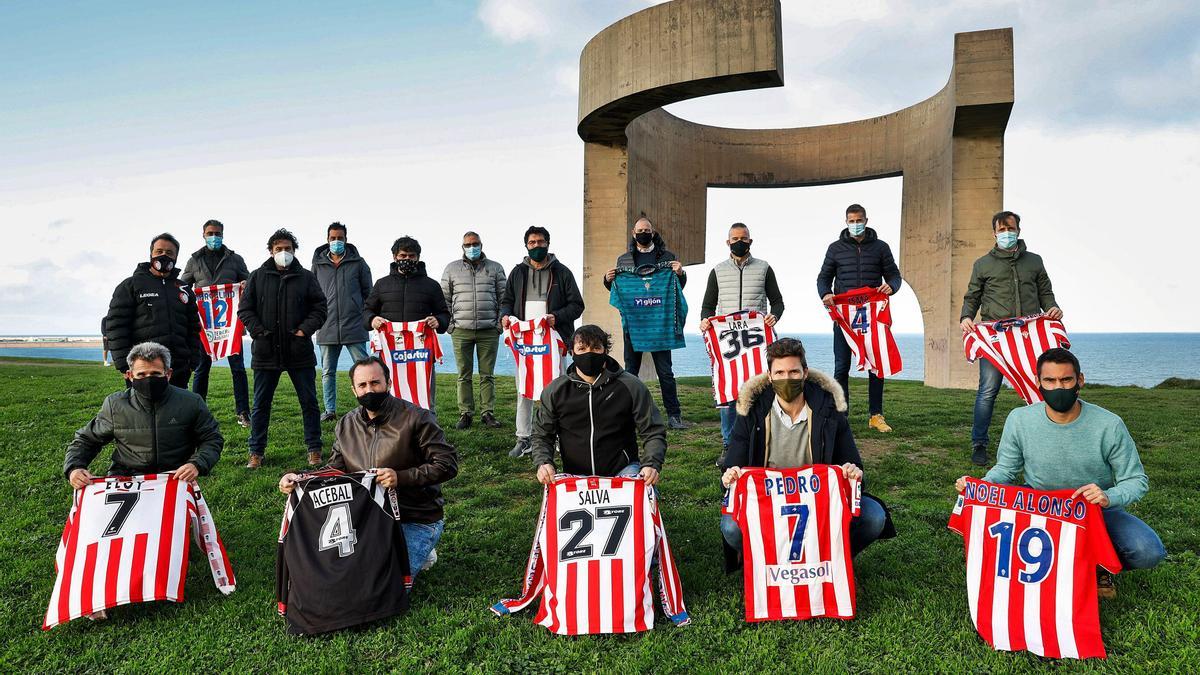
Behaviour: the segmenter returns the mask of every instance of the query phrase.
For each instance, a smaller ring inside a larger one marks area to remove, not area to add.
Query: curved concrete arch
[[[783,84],[780,8],[776,0],[677,0],[633,14],[605,29],[588,43],[581,57],[579,133],[585,142],[585,236],[584,285],[588,320],[620,329],[599,278],[626,246],[629,225],[640,212],[648,214],[686,264],[704,262],[707,187],[787,187],[820,185],[895,176],[903,176],[900,254],[902,272],[920,300],[925,332],[925,383],[936,386],[973,387],[974,375],[962,356],[957,314],[973,261],[991,246],[990,216],[1001,208],[1003,181],[1003,135],[1013,100],[1012,35],[1010,28],[956,34],[950,78],[943,89],[924,101],[883,116],[838,124],[782,129],[735,129],[696,124],[661,110],[661,106],[696,96]],[[790,306],[816,301],[814,283],[783,290]],[[824,248],[825,237],[810,243]]]

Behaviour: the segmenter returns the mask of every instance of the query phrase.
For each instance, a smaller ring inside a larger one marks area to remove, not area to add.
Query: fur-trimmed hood
[[[754,377],[745,382],[740,389],[736,405],[737,414],[744,416],[749,413],[753,404],[764,391],[771,390],[770,375],[765,373]],[[835,379],[819,370],[809,368],[807,380],[829,393],[833,399],[835,409],[839,412],[845,412],[847,408],[846,397],[840,385]]]

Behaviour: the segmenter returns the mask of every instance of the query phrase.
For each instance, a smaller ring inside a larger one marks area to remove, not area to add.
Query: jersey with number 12
[[[195,289],[197,309],[201,320],[201,331],[200,338],[206,352],[212,360],[217,360],[242,353],[243,324],[237,314],[240,297],[240,284],[232,283],[207,286]]]
[[[715,401],[717,405],[724,405],[736,400],[741,386],[750,379],[767,371],[766,349],[775,339],[775,334],[771,326],[765,325],[765,315],[755,311],[746,311],[711,317],[709,328],[704,332],[703,336],[710,360]]]
[[[1100,632],[1095,569],[1099,565],[1116,574],[1122,566],[1110,541],[1101,507],[1073,497],[1073,490],[1041,491],[1016,486],[992,484],[968,477],[963,493],[959,496],[947,526],[964,537],[968,604],[971,618],[981,637],[995,649],[1010,651],[1026,650],[1048,658],[1104,658],[1106,654]]]

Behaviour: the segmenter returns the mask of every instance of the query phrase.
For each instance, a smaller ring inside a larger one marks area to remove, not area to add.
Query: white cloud
[[[479,5],[478,15],[490,32],[504,42],[511,44],[545,37],[552,33],[552,4],[533,0],[483,0]]]

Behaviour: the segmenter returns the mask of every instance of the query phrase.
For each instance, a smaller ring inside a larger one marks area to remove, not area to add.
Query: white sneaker
[[[420,571],[427,571],[436,564],[438,560],[438,555],[435,547],[430,552]]]

